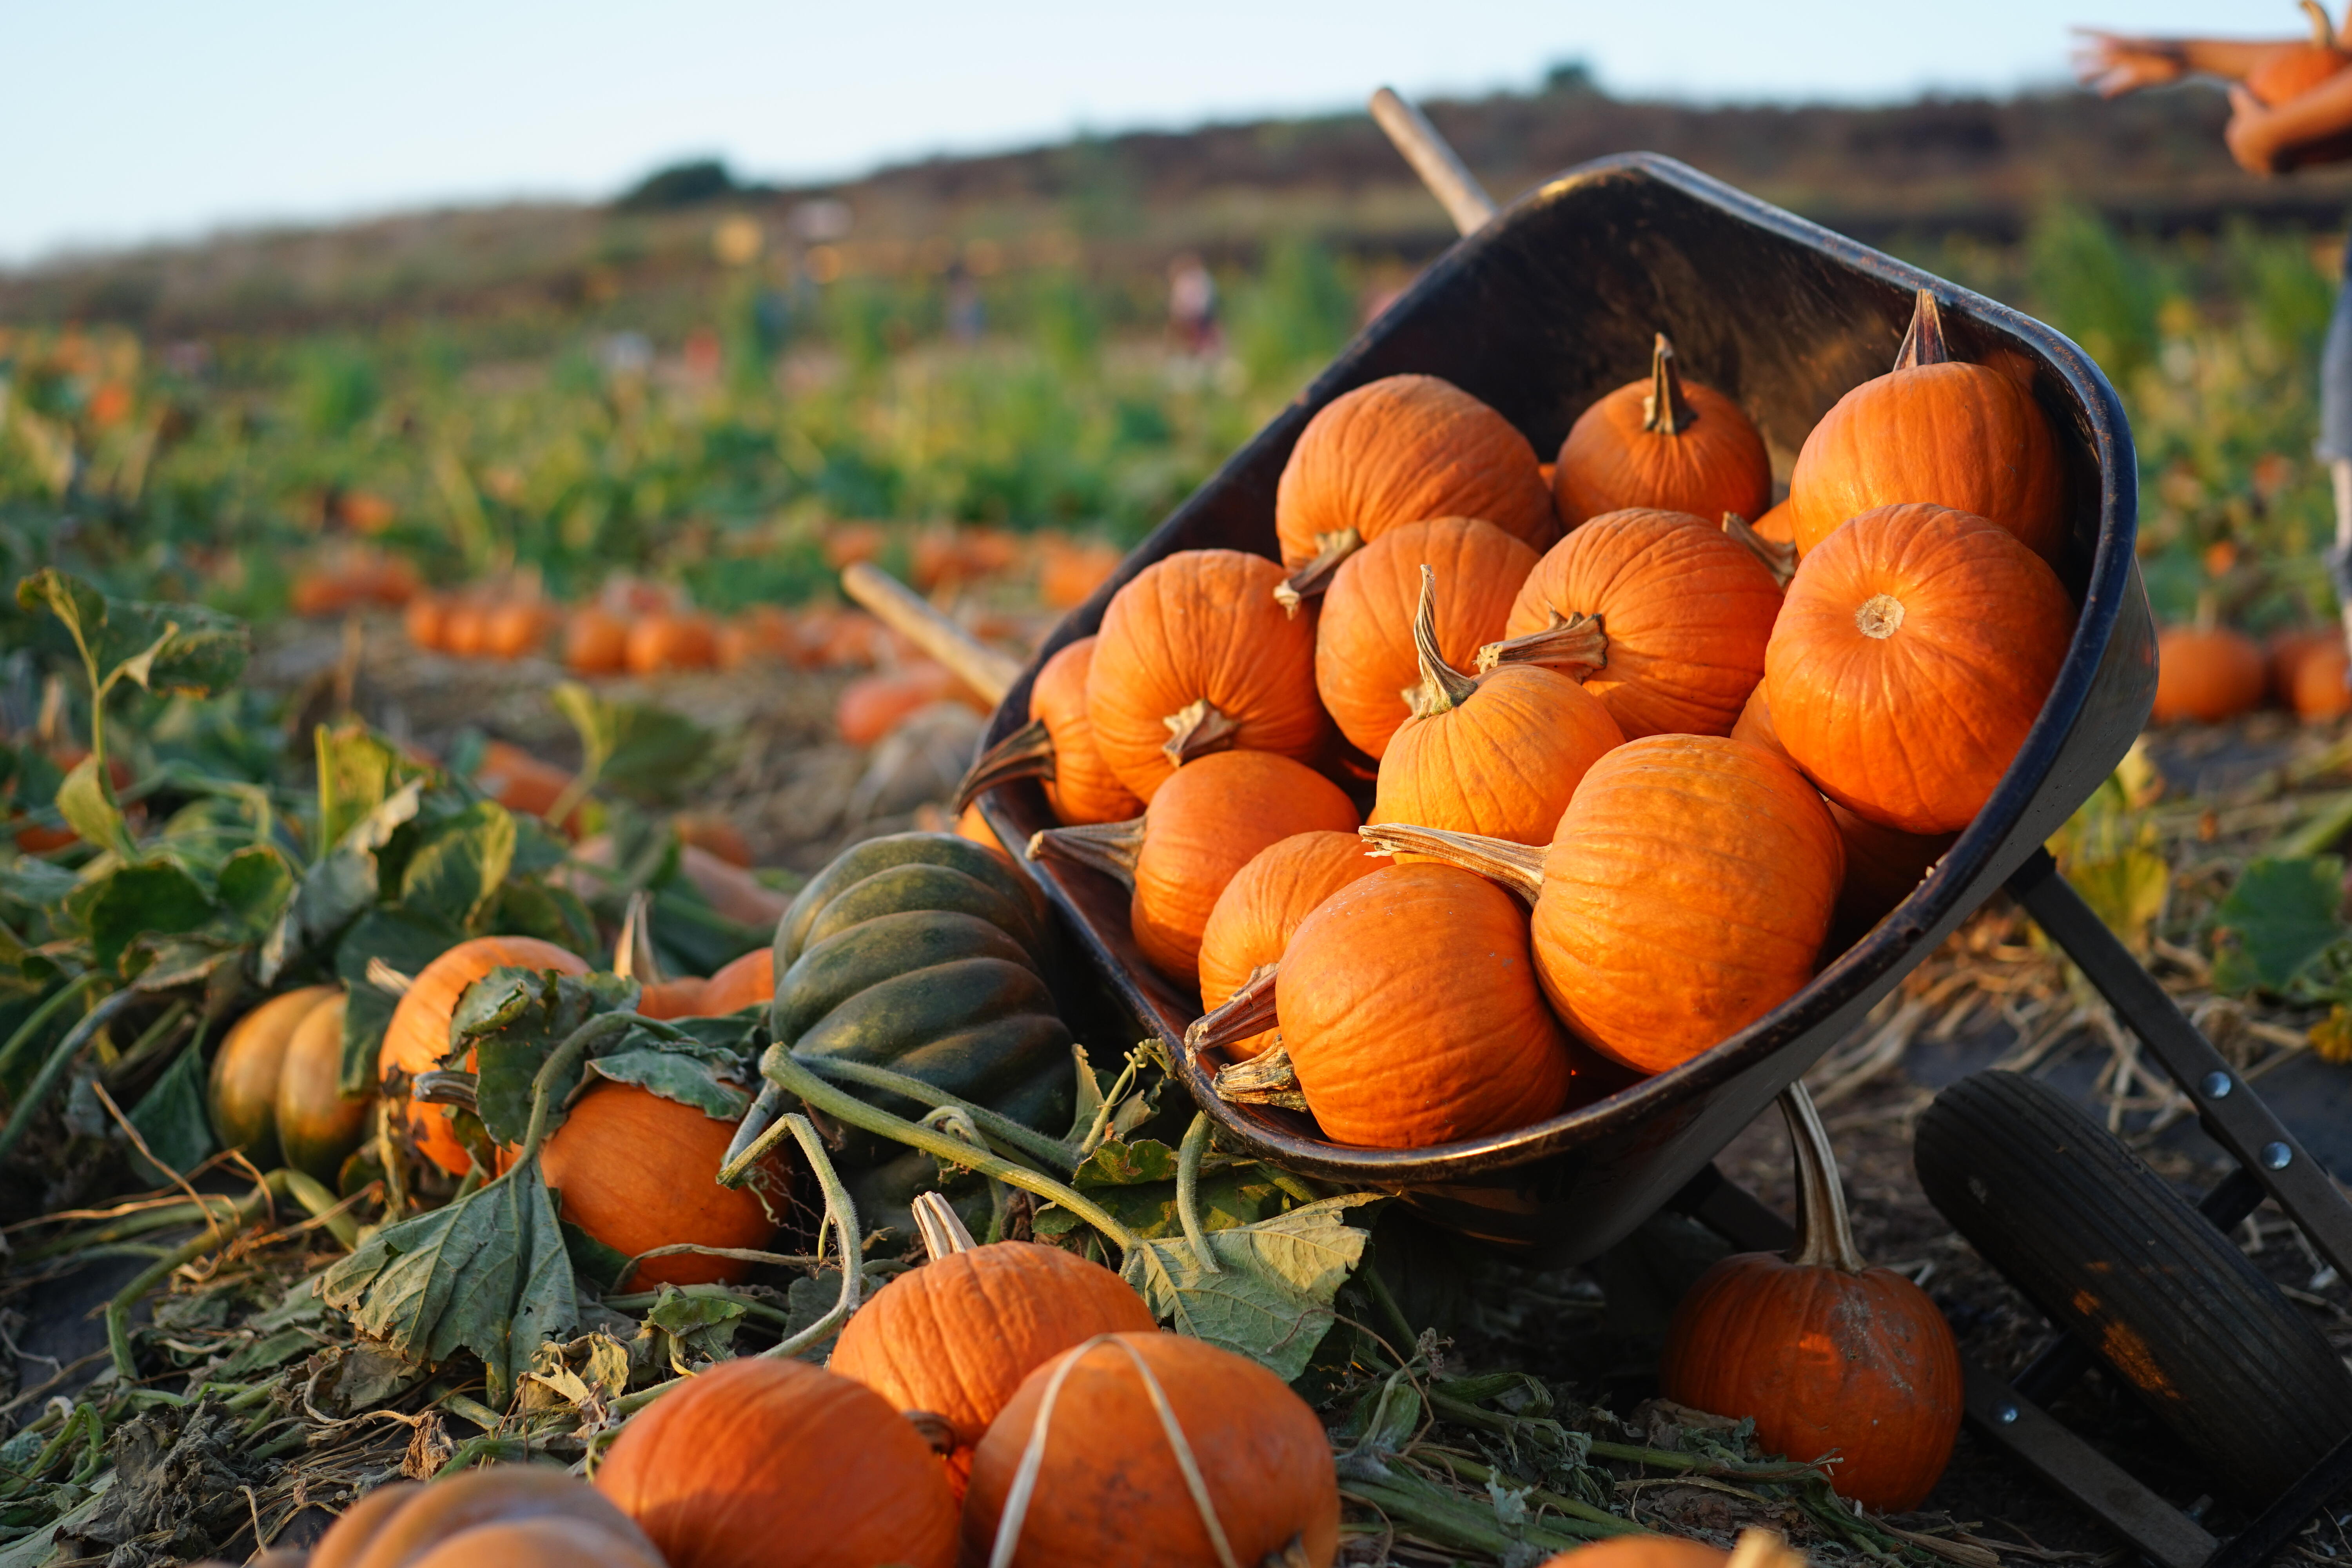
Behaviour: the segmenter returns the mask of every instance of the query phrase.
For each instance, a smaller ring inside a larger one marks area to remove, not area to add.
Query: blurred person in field
[[[1181,353],[1198,358],[1210,357],[1222,346],[1217,315],[1218,299],[1215,282],[1201,258],[1189,252],[1175,257],[1169,265],[1170,294],[1170,331]]]
[[[2352,161],[2352,65],[2318,0],[2301,0],[2311,28],[2301,37],[2246,39],[2128,37],[2084,27],[2075,62],[2079,80],[2109,98],[2199,75],[2227,82],[2232,113],[2224,133],[2231,154],[2248,172],[2268,177],[2304,167]],[[2336,543],[2328,561],[2347,638],[2352,640],[2352,241],[2347,241],[2347,264],[2322,355],[2320,429],[2315,453],[2331,468],[2336,521]]]

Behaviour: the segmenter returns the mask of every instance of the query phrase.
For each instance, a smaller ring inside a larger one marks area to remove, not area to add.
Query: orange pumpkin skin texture
[[[1558,1554],[1542,1564],[1539,1568],[1724,1568],[1731,1553],[1688,1538],[1641,1534],[1613,1537]]]
[[[1344,887],[1391,864],[1367,852],[1365,844],[1352,832],[1312,831],[1283,838],[1251,858],[1220,893],[1202,933],[1198,963],[1203,1011],[1213,1011],[1232,997],[1260,967],[1279,963],[1294,931],[1320,903]],[[1273,1044],[1279,1031],[1271,1029],[1227,1046],[1235,1058],[1255,1056]]]
[[[1418,861],[1391,867],[1342,887],[1299,923],[1283,956],[1276,994],[1282,1035],[1310,1110],[1332,1141],[1359,1147],[1420,1148],[1528,1125],[1557,1113],[1568,1103],[1576,1068],[1570,1048],[1542,997],[1530,963],[1528,915],[1510,893],[1456,866]]]
[[[346,1098],[339,1090],[346,996],[339,992],[302,1016],[288,1043],[274,1092],[274,1122],[284,1163],[331,1186],[344,1160],[365,1138],[374,1106],[374,1095],[364,1093]]]
[[[1412,632],[1423,564],[1434,571],[1440,588],[1436,640],[1448,664],[1467,668],[1481,646],[1502,637],[1515,596],[1538,559],[1536,550],[1489,523],[1466,517],[1412,522],[1381,534],[1341,564],[1322,604],[1316,641],[1316,684],[1325,707],[1348,740],[1376,761],[1383,755],[1391,737],[1411,715],[1406,698],[1421,679]]]
[[[725,964],[707,980],[698,1004],[704,1016],[722,1016],[772,999],[774,988],[773,947],[761,947]]]
[[[1307,761],[1318,754],[1329,727],[1314,686],[1314,616],[1289,615],[1271,597],[1282,570],[1265,558],[1228,550],[1181,552],[1150,565],[1119,590],[1107,608],[1088,669],[1086,704],[1097,746],[1106,764],[1137,797],[1148,803],[1177,768],[1169,748],[1188,736],[1195,753],[1217,743]]]
[[[1304,428],[1277,483],[1276,526],[1284,564],[1295,570],[1311,563],[1324,548],[1319,537],[1351,530],[1367,544],[1391,528],[1432,517],[1481,518],[1540,550],[1559,535],[1559,522],[1533,447],[1516,428],[1485,403],[1438,377],[1397,374],[1345,393],[1320,410]]]
[[[595,1475],[595,1488],[645,1529],[669,1568],[871,1568],[893,1563],[909,1568],[951,1568],[956,1560],[956,1509],[943,1468],[916,1428],[878,1394],[862,1384],[797,1361],[743,1358],[719,1363],[631,1419]]]
[[[1178,1334],[1124,1333],[1068,1352],[1032,1372],[978,1447],[961,1527],[966,1563],[988,1563],[1013,1480],[1056,1371],[1074,1363],[1055,1391],[1037,1484],[1011,1560],[1015,1568],[1071,1568],[1116,1563],[1122,1568],[1195,1568],[1219,1560],[1130,1351],[1150,1367],[1200,1468],[1210,1500],[1236,1563],[1257,1565],[1297,1541],[1309,1568],[1328,1568],[1337,1552],[1339,1512],[1336,1476],[1328,1438],[1307,1405],[1270,1371],[1233,1353]]]
[[[772,1237],[777,1224],[757,1191],[719,1187],[715,1181],[735,1127],[635,1085],[607,1081],[592,1088],[572,1105],[564,1122],[541,1146],[544,1181],[561,1194],[561,1215],[596,1239],[628,1256],[676,1243],[758,1250]],[[742,1260],[699,1254],[674,1254],[643,1260],[631,1276],[631,1289],[740,1281],[752,1266]]]
[[[1823,801],[1795,770],[1762,748],[1727,737],[1654,736],[1619,747],[1589,770],[1545,855],[1533,925],[1536,961],[1545,994],[1568,1028],[1612,1059],[1643,1073],[1657,1073],[1698,1055],[1801,990],[1811,976],[1843,879],[1843,847]]]
[[[282,1163],[275,1117],[276,1099],[288,1048],[299,1026],[310,1014],[340,994],[334,985],[313,985],[268,998],[240,1018],[226,1033],[209,1072],[208,1108],[215,1131],[224,1146],[244,1149],[256,1164],[265,1169]]]
[[[1570,531],[1591,517],[1635,507],[1680,511],[1715,520],[1727,510],[1753,521],[1770,506],[1771,468],[1760,434],[1736,402],[1712,388],[1680,378],[1665,335],[1657,335],[1652,374],[1607,393],[1584,411],[1571,427],[1559,450],[1554,471],[1554,496],[1560,521]]]
[[[644,1532],[594,1488],[551,1469],[516,1465],[473,1471],[431,1486],[400,1482],[370,1492],[336,1521],[309,1554],[310,1568],[403,1568],[438,1554],[449,1543],[488,1528],[557,1523],[584,1529],[612,1543],[612,1547],[659,1568],[659,1556]]]
[[[2339,640],[2311,654],[2297,668],[2290,702],[2299,718],[2306,721],[2318,721],[2340,718],[2352,709],[2352,689],[2347,689],[2347,657],[2344,647]]]
[[[2267,676],[2259,647],[2244,635],[2226,626],[2205,630],[2177,626],[2160,633],[2158,645],[2158,683],[2150,719],[2157,723],[2189,721],[2210,723],[2225,721],[2252,709],[2261,700]],[[2299,678],[2301,660],[2294,665]]]
[[[951,1478],[968,1474],[974,1447],[1033,1369],[1101,1333],[1154,1331],[1157,1323],[1141,1296],[1113,1271],[1057,1247],[1009,1240],[950,1254],[891,1280],[849,1321],[833,1352],[827,1369],[869,1386],[900,1411],[928,1411],[944,1417],[952,1428],[956,1449],[947,1457]]]
[[[1408,823],[1539,845],[1549,842],[1577,786],[1592,763],[1623,742],[1623,735],[1604,704],[1567,676],[1535,666],[1505,664],[1478,678],[1460,704],[1412,720],[1400,730],[1381,764],[1370,821]]]
[[[2075,616],[2055,574],[2005,531],[1981,519],[1930,504],[1883,508],[1857,518],[1805,558],[1791,584],[1768,653],[1766,688],[1774,727],[1789,753],[1828,796],[1873,822],[1918,836],[1957,831],[1971,821],[2015,756],[2063,663]],[[2251,660],[2259,691],[2260,659]]]
[[[1794,516],[1789,502],[1784,500],[1751,521],[1751,525],[1760,537],[1774,543],[1794,544]]]
[[[1144,803],[1118,779],[1097,749],[1087,705],[1087,688],[1097,638],[1088,637],[1066,645],[1044,665],[1033,684],[1029,708],[1031,718],[1044,721],[1053,742],[1054,777],[1043,784],[1049,805],[1063,823],[1118,822],[1140,814]]]
[[[477,938],[458,944],[437,957],[418,973],[395,1008],[379,1053],[379,1081],[397,1071],[410,1079],[438,1067],[450,1048],[449,1020],[465,989],[495,968],[511,966],[584,975],[590,967],[574,954],[539,939],[517,936]],[[440,1106],[407,1101],[405,1110],[409,1129],[421,1152],[449,1174],[464,1176],[471,1162]]]
[[[1754,553],[1722,531],[1718,521],[1668,510],[1628,510],[1591,519],[1545,555],[1523,584],[1506,628],[1507,640],[1542,632],[1559,616],[1598,616],[1605,640],[1605,662],[1581,678],[1587,691],[1601,700],[1627,740],[1660,733],[1726,735],[1764,668],[1764,651],[1783,596],[1770,572]]]
[[[705,977],[687,976],[643,984],[635,1010],[642,1017],[661,1020],[704,1016],[703,1000],[709,982]]]
[[[430,1552],[411,1560],[414,1568],[660,1568],[658,1558],[581,1521],[559,1517],[488,1523],[445,1541]]]

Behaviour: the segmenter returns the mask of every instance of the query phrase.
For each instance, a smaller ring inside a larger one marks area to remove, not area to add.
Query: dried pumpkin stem
[[[1426,563],[1420,566],[1421,586],[1412,631],[1421,674],[1421,683],[1409,696],[1409,704],[1416,717],[1425,718],[1454,709],[1466,700],[1475,689],[1475,679],[1450,667],[1445,661],[1436,639],[1434,574]]]
[[[929,1258],[935,1262],[953,1254],[973,1250],[976,1242],[943,1195],[933,1191],[917,1194],[910,1208]]]
[[[468,1111],[477,1111],[478,1079],[477,1073],[461,1069],[428,1069],[411,1079],[410,1099],[414,1101],[429,1104],[457,1106]]]
[[[2311,28],[2311,41],[2316,47],[2323,48],[2335,48],[2339,45],[2336,29],[2320,0],[2301,0],[2300,7],[2305,15]]]
[[[1304,1111],[1311,1109],[1300,1089],[1292,1060],[1280,1038],[1255,1057],[1220,1068],[1212,1081],[1212,1091],[1229,1103],[1266,1104]]]
[[[1049,782],[1057,778],[1055,752],[1052,737],[1043,719],[1034,720],[1015,731],[978,757],[960,783],[950,811],[959,816],[980,795],[995,787],[1025,777]]]
[[[1797,569],[1798,556],[1794,542],[1767,540],[1744,518],[1736,512],[1725,511],[1722,517],[1723,531],[1752,552],[1772,574],[1777,584],[1785,589]]]
[[[1751,1526],[1741,1531],[1724,1568],[1804,1568],[1807,1560],[1790,1548],[1785,1539],[1775,1531]]]
[[[364,979],[372,987],[393,996],[404,996],[414,984],[414,978],[394,968],[380,957],[371,956],[364,971]]]
[[[1532,907],[1541,891],[1545,849],[1498,838],[1403,824],[1385,823],[1359,827],[1359,836],[1378,853],[1419,855],[1475,872],[1513,891]]]
[[[1482,647],[1477,657],[1477,668],[1482,673],[1504,662],[1528,663],[1553,668],[1580,681],[1606,667],[1608,647],[1603,619],[1599,614],[1563,616],[1556,609],[1549,612],[1549,625],[1539,630]]]
[[[1351,526],[1333,531],[1315,535],[1318,554],[1273,589],[1275,598],[1291,617],[1296,616],[1305,599],[1326,594],[1340,565],[1365,544],[1360,531]]]
[[[1089,867],[1132,887],[1145,835],[1147,818],[1139,816],[1123,822],[1069,826],[1034,833],[1026,847],[1027,859],[1056,858]]]
[[[642,888],[631,893],[625,910],[625,917],[615,945],[613,973],[621,977],[635,979],[646,985],[663,984],[667,979],[653,945],[651,931],[651,893]]]
[[[1213,1124],[1205,1111],[1199,1111],[1194,1117],[1180,1146],[1176,1174],[1176,1202],[1180,1223],[1197,1262],[1206,1274],[1220,1274],[1222,1270],[1209,1245],[1200,1216],[1198,1188],[1202,1160],[1209,1145]]]
[[[1172,767],[1179,767],[1203,755],[1232,749],[1237,744],[1241,726],[1202,698],[1162,720],[1171,735],[1161,749]]]
[[[1896,372],[1950,361],[1950,355],[1943,329],[1938,303],[1928,289],[1916,289],[1914,313],[1893,367]]]
[[[1782,1092],[1780,1103],[1797,1160],[1800,1205],[1799,1242],[1789,1261],[1799,1266],[1829,1267],[1853,1274],[1866,1267],[1854,1243],[1835,1161],[1825,1129],[1807,1089],[1798,1080]]]
[[[1189,1026],[1184,1039],[1188,1053],[1196,1058],[1204,1050],[1222,1048],[1278,1026],[1276,997],[1278,964],[1265,964],[1254,971],[1245,984],[1223,1004]]]
[[[1696,421],[1698,415],[1683,393],[1675,352],[1666,334],[1660,332],[1654,334],[1651,392],[1643,398],[1643,430],[1675,437]]]

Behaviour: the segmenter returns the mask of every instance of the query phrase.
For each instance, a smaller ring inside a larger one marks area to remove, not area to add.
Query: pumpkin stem
[[[920,1410],[911,1410],[901,1413],[935,1454],[943,1458],[953,1453],[956,1444],[953,1426],[945,1416],[934,1412]]]
[[[1922,288],[1916,292],[1914,315],[1899,349],[1893,369],[1898,371],[1949,362],[1951,356],[1945,338],[1938,304],[1928,289]]]
[[[1905,605],[1892,595],[1882,593],[1872,596],[1856,610],[1854,617],[1857,629],[1875,640],[1887,640],[1899,630],[1906,615]]]
[[[1268,1104],[1303,1111],[1310,1109],[1297,1083],[1294,1066],[1285,1045],[1278,1041],[1257,1056],[1219,1068],[1213,1080],[1213,1092],[1230,1103]]]
[[[1829,1267],[1854,1274],[1866,1267],[1854,1244],[1836,1164],[1827,1134],[1808,1090],[1801,1080],[1792,1084],[1780,1096],[1798,1168],[1800,1209],[1798,1246],[1789,1261],[1801,1267]]]
[[[367,983],[375,988],[395,997],[404,995],[415,984],[413,977],[394,968],[381,958],[371,956],[363,974]]]
[[[1681,385],[1675,352],[1665,333],[1659,332],[1654,335],[1651,391],[1643,401],[1643,430],[1675,437],[1697,420],[1697,413],[1685,397]]]
[[[1365,543],[1359,530],[1351,527],[1315,535],[1318,554],[1273,589],[1274,596],[1290,616],[1295,617],[1304,600],[1324,595],[1341,564]]]
[[[960,815],[981,795],[1002,784],[1029,776],[1050,782],[1057,777],[1053,739],[1043,720],[1033,720],[978,756],[960,783],[950,808],[950,815]]]
[[[1278,964],[1265,964],[1254,971],[1246,983],[1224,1003],[1193,1022],[1185,1033],[1187,1053],[1196,1058],[1205,1050],[1221,1049],[1279,1026],[1275,1005]]]
[[[2210,635],[2216,629],[2218,622],[2218,599],[2214,591],[2209,588],[2200,592],[2196,600],[2193,614],[2193,628],[2200,636]]]
[[[1177,713],[1162,718],[1171,736],[1161,749],[1172,767],[1180,767],[1201,756],[1234,748],[1240,731],[1240,723],[1223,714],[1205,698],[1199,699]]]
[[[1761,1527],[1748,1527],[1741,1531],[1723,1568],[1805,1568],[1807,1560],[1789,1546],[1785,1539],[1775,1531]]]
[[[976,1244],[970,1232],[943,1196],[934,1191],[917,1194],[911,1205],[912,1215],[930,1261],[936,1262],[952,1254],[971,1251]]]
[[[1139,817],[1117,823],[1070,826],[1036,832],[1025,848],[1028,859],[1056,858],[1093,868],[1132,888],[1145,835],[1146,818]]]
[[[643,986],[663,984],[666,978],[653,945],[650,933],[651,895],[646,889],[638,889],[629,896],[611,968],[615,975],[637,980]]]
[[[1777,584],[1785,589],[1795,574],[1798,557],[1794,542],[1770,541],[1765,538],[1745,519],[1736,512],[1725,511],[1722,520],[1723,531],[1747,548],[1770,571]]]
[[[478,1109],[478,1076],[475,1072],[459,1069],[430,1069],[415,1076],[411,1081],[410,1099],[415,1102],[457,1106],[471,1112]]]
[[[1433,571],[1424,563],[1421,567],[1421,587],[1412,631],[1422,679],[1406,696],[1414,717],[1426,718],[1458,708],[1475,690],[1475,679],[1449,667],[1436,641]]]
[[[2313,45],[2324,48],[2335,48],[2337,44],[2336,33],[2320,0],[2301,0],[2301,8],[2305,14],[2311,26]]]
[[[1528,663],[1552,668],[1580,681],[1606,668],[1607,644],[1604,621],[1599,614],[1564,616],[1556,609],[1549,612],[1549,623],[1544,629],[1483,646],[1477,654],[1477,668],[1482,673],[1504,662]]]
[[[1176,1180],[1176,1199],[1179,1221],[1188,1244],[1203,1273],[1222,1274],[1222,1268],[1208,1242],[1200,1216],[1198,1187],[1202,1162],[1208,1151],[1214,1124],[1205,1111],[1197,1111],[1180,1146]]]
[[[1395,823],[1383,823],[1359,827],[1358,834],[1379,855],[1413,854],[1466,869],[1505,887],[1532,906],[1541,892],[1545,848],[1488,837]]]

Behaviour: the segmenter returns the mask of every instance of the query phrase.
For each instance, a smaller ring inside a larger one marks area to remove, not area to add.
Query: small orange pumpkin
[[[716,1179],[736,1126],[631,1083],[594,1083],[572,1103],[563,1122],[541,1145],[541,1159],[545,1183],[561,1194],[561,1215],[593,1238],[629,1257],[673,1243],[741,1249],[761,1249],[773,1235],[784,1196],[781,1165],[766,1175],[772,1192],[719,1186]],[[684,1252],[639,1262],[630,1279],[638,1288],[740,1281],[752,1266],[746,1260]]]
[[[395,1007],[379,1052],[379,1079],[389,1080],[397,1073],[408,1079],[438,1068],[451,1048],[449,1031],[452,1016],[464,991],[496,967],[509,966],[583,975],[590,966],[573,954],[545,941],[525,936],[493,936],[468,940],[441,953],[415,976]],[[440,1106],[408,1100],[402,1094],[408,1127],[421,1152],[450,1175],[465,1176],[473,1163]]]
[[[920,709],[943,701],[959,701],[977,709],[983,706],[965,683],[946,667],[932,659],[919,659],[900,669],[859,677],[844,688],[835,706],[835,725],[842,738],[850,744],[865,746],[878,742]]]
[[[2308,723],[2338,719],[2352,711],[2352,687],[2347,687],[2347,657],[2341,637],[2306,657],[2297,668],[2291,704],[2298,716]]]
[[[285,1163],[331,1184],[344,1158],[361,1142],[373,1102],[373,1096],[342,1097],[339,1085],[344,994],[335,985],[314,985],[272,997],[250,1012],[227,1032],[211,1069],[208,1100],[214,1131],[224,1144],[241,1149],[261,1169]]]
[[[1638,1533],[1612,1536],[1559,1554],[1546,1561],[1539,1568],[1727,1568],[1731,1553],[1704,1542],[1682,1537]],[[1801,1557],[1791,1568],[1801,1568]]]
[[[2266,674],[2260,647],[2235,629],[2213,624],[2202,614],[2200,626],[2165,629],[2158,639],[2158,679],[2150,719],[2159,723],[2190,721],[2207,723],[2221,723],[2252,710],[2261,700]]]
[[[646,615],[628,628],[623,650],[623,664],[629,672],[641,675],[670,671],[702,669],[714,667],[717,658],[716,630],[708,616],[691,613],[669,614],[657,612]]]
[[[447,610],[446,601],[440,595],[429,593],[421,593],[412,599],[404,610],[404,627],[411,645],[421,650],[438,651],[444,647],[445,623]]]
[[[573,611],[566,623],[563,661],[567,668],[576,674],[616,674],[626,668],[626,651],[630,629],[627,622],[600,607],[587,605]]]
[[[1245,863],[1217,898],[1202,931],[1197,962],[1203,1010],[1214,1012],[1265,968],[1278,963],[1296,928],[1325,900],[1343,887],[1385,867],[1387,862],[1371,855],[1353,832],[1316,831],[1293,835],[1265,847]],[[1274,1043],[1277,1033],[1272,1029],[1227,1044],[1233,1056],[1256,1056]]]
[[[535,651],[545,628],[544,616],[540,604],[530,600],[509,600],[492,605],[486,614],[482,637],[482,651],[491,658],[517,659]]]
[[[1045,661],[1034,679],[1027,707],[1031,721],[978,758],[958,788],[957,807],[963,810],[982,792],[1023,776],[1037,776],[1057,819],[1066,825],[1120,821],[1141,814],[1143,803],[1108,765],[1097,748],[1087,708],[1087,688],[1097,638],[1091,636],[1071,641]]]
[[[1560,447],[1554,473],[1554,496],[1560,521],[1570,531],[1593,516],[1630,508],[1647,508],[1715,518],[1728,510],[1751,519],[1764,512],[1770,501],[1771,467],[1761,437],[1737,402],[1709,387],[1682,378],[1672,342],[1661,331],[1654,338],[1651,374],[1601,396],[1576,420]]]
[[[660,1555],[639,1528],[593,1487],[554,1469],[521,1465],[501,1465],[467,1472],[428,1485],[398,1481],[369,1492],[338,1517],[308,1554],[308,1568],[407,1568],[431,1562],[440,1568],[556,1568],[568,1560],[593,1568],[662,1568]]]

